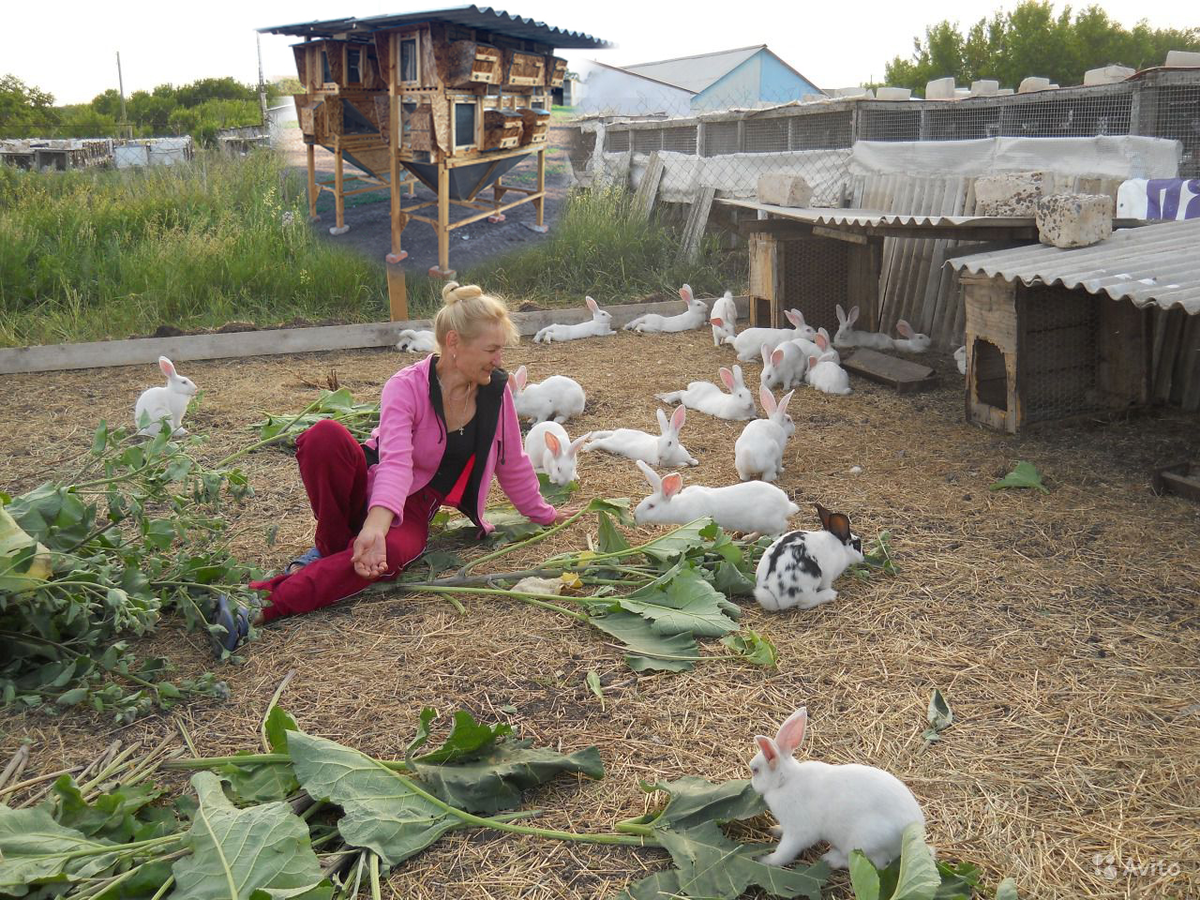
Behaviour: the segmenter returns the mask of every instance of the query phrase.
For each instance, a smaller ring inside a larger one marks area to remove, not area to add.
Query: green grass
[[[301,179],[285,180],[278,160],[266,153],[233,160],[203,154],[190,166],[138,170],[31,173],[0,167],[0,345],[12,346],[119,338],[151,333],[162,323],[188,329],[216,327],[233,320],[273,325],[293,318],[371,321],[386,318],[386,282],[382,263],[320,241],[306,224]],[[283,225],[284,210],[295,213],[291,225]]]

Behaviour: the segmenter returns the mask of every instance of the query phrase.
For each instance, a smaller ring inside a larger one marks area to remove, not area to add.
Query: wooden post
[[[335,229],[331,229],[331,234],[338,234],[345,233],[344,214],[344,196],[343,155],[339,144],[335,154],[335,196],[336,224]]]
[[[315,222],[320,220],[316,210],[317,195],[318,191],[315,178],[315,144],[310,142],[307,146],[307,165],[308,187],[309,215],[310,221]]]
[[[537,184],[536,188],[539,194],[537,198],[534,202],[536,213],[536,224],[539,229],[544,228],[544,207],[545,175],[545,155],[546,149],[544,145],[538,152],[537,171]]]
[[[430,276],[448,279],[452,279],[455,273],[449,268],[449,170],[444,158],[439,160],[437,168],[438,184],[438,224],[437,228],[438,248],[438,265],[429,271]]]
[[[399,158],[400,148],[400,124],[401,102],[397,89],[395,73],[397,36],[393,34],[389,38],[389,55],[391,60],[389,84],[389,157],[391,251],[385,258],[388,265],[389,296],[393,297],[392,304],[393,321],[397,320],[395,315],[396,305],[392,288],[392,266],[407,257],[407,253],[401,249],[401,237],[404,226],[402,222],[400,173],[401,169]],[[401,275],[401,290],[403,294],[403,275]],[[402,304],[407,310],[406,296]]]
[[[406,281],[404,269],[398,264],[389,261],[386,265],[390,314],[390,321],[408,321],[408,311]]]

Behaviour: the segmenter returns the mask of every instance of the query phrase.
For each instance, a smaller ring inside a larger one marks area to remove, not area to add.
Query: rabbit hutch
[[[333,190],[337,219],[334,234],[344,230],[344,197],[365,191],[391,189],[391,263],[408,255],[401,249],[401,234],[412,220],[430,225],[438,237],[438,264],[429,274],[449,278],[449,234],[455,229],[479,220],[502,221],[505,210],[524,203],[534,203],[537,229],[544,230],[545,164],[552,90],[562,86],[567,64],[554,50],[608,47],[604,41],[489,8],[469,7],[363,18],[337,19],[259,29],[263,32],[304,38],[293,47],[299,79],[306,92],[294,97],[307,150],[309,215],[315,218],[318,190]],[[501,177],[536,153],[537,177],[533,188],[504,185]],[[318,144],[336,157],[333,185],[316,182],[313,151]],[[414,180],[433,192],[437,199],[403,204],[402,189],[407,183],[411,199]],[[363,170],[367,186],[345,190],[344,162]],[[451,206],[468,213],[451,221]],[[490,187],[490,198],[480,197]]]
[[[959,272],[965,315],[967,366],[966,417],[970,421],[1014,434],[1034,423],[1080,417],[1110,416],[1149,406],[1156,395],[1155,380],[1173,374],[1183,393],[1200,391],[1200,360],[1187,360],[1185,373],[1157,372],[1172,358],[1167,346],[1193,325],[1188,320],[1200,313],[1200,270],[1193,255],[1200,242],[1200,220],[1156,224],[1114,232],[1112,237],[1091,247],[1068,250],[1039,245],[960,257],[948,263]]]

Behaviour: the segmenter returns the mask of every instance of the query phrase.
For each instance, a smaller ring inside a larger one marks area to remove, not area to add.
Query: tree
[[[30,86],[11,73],[0,77],[0,133],[9,136],[19,137],[34,136],[40,131],[45,131],[53,127],[58,118],[53,106],[54,96],[34,86]]]
[[[927,28],[924,39],[914,37],[914,51],[911,59],[895,58],[885,67],[886,84],[911,88],[921,96],[928,81],[953,76],[957,84],[968,84],[977,79],[995,79],[1005,86],[1016,87],[1026,76],[1041,76],[1063,85],[1081,84],[1086,70],[1116,63],[1139,69],[1162,64],[1169,49],[1200,50],[1200,28],[1176,29],[1152,29],[1143,20],[1130,30],[1111,20],[1100,6],[1089,6],[1073,16],[1069,5],[1056,16],[1050,0],[1025,0],[1008,13],[996,12],[991,19],[980,19],[963,34],[956,22],[944,20]]]

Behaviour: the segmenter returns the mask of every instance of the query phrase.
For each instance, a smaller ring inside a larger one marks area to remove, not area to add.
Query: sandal
[[[214,646],[214,652],[218,659],[222,658],[226,652],[232,653],[247,639],[250,627],[249,616],[246,609],[237,604],[231,608],[227,596],[223,594],[217,596],[217,605],[210,623],[224,629],[225,634],[219,637],[210,631]]]
[[[319,551],[315,546],[291,561],[284,567],[284,574],[289,575],[295,572],[322,557]]]

